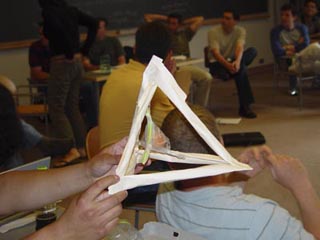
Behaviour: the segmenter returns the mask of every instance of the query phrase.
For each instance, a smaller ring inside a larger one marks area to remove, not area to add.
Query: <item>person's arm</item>
[[[93,65],[90,60],[89,58],[84,56],[83,59],[83,61],[82,61],[85,71],[92,71],[97,70],[101,67],[97,65]]]
[[[306,230],[313,234],[315,238],[320,239],[320,200],[315,191],[309,179],[307,171],[301,162],[297,159],[286,156],[278,155],[275,156],[271,155],[267,159],[274,179],[280,184],[289,190],[290,190],[298,202],[301,213],[303,225]]]
[[[299,29],[301,33],[301,35],[302,35],[297,43],[296,45],[295,43],[295,52],[299,52],[309,45],[310,43],[310,39],[307,27],[306,26],[301,24],[299,27]]]
[[[36,80],[43,80],[43,81],[48,79],[49,75],[47,72],[43,71],[43,69],[41,65],[42,64],[39,58],[40,58],[40,54],[38,50],[32,45],[31,47],[30,45],[28,57],[30,70],[30,75],[31,79]]]
[[[236,73],[236,70],[233,63],[229,62],[223,57],[218,49],[211,49],[211,52],[214,58],[221,64],[231,73],[233,74]]]
[[[127,197],[127,192],[123,191],[111,196],[108,193],[105,189],[119,180],[119,177],[115,176],[109,176],[99,180],[86,191],[79,196],[75,197],[63,215],[55,222],[47,226],[25,238],[25,240],[40,240],[44,239],[49,240],[56,240],[54,239],[65,240],[79,239],[88,240],[99,240],[105,237],[117,224],[120,215],[122,211],[121,202]]]
[[[240,69],[240,64],[242,59],[244,48],[243,44],[241,43],[237,43],[237,45],[235,51],[235,60],[233,61],[233,65],[237,73]]]
[[[159,21],[167,21],[168,17],[166,15],[156,14],[144,14],[144,18],[145,22],[146,22],[150,23],[148,22]]]
[[[194,16],[196,17],[189,18],[184,20],[183,23],[184,25],[188,25],[190,29],[194,32],[195,32],[199,29],[198,28],[202,26],[204,19],[202,16]]]
[[[43,71],[41,66],[37,66],[35,67],[31,67],[30,70],[30,75],[31,79],[35,80],[46,81],[49,77],[49,73]]]
[[[85,163],[63,168],[44,171],[31,171],[11,172],[1,175],[0,176],[0,215],[4,215],[13,213],[19,211],[36,209],[46,204],[66,197],[82,191],[87,188],[98,178],[107,174],[113,174],[119,159],[105,154],[101,154],[96,156],[90,161]]]
[[[270,41],[273,54],[276,58],[278,58],[286,55],[286,51],[283,47],[280,42],[280,29],[277,27],[273,29],[272,30],[270,34]]]
[[[118,38],[114,38],[114,47],[116,52],[117,60],[117,65],[121,65],[126,63],[125,54],[123,47],[121,43]]]
[[[122,55],[118,57],[118,65],[121,65],[126,63],[126,60],[124,55]]]

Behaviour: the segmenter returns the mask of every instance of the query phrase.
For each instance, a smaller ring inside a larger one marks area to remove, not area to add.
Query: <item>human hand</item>
[[[228,62],[226,65],[227,70],[232,74],[238,73],[237,72],[237,71],[233,63]]]
[[[68,208],[58,221],[48,226],[48,230],[52,230],[56,237],[55,239],[68,239],[99,240],[106,236],[116,225],[122,210],[121,202],[127,197],[127,192],[123,191],[113,195],[109,195],[105,189],[111,185],[116,183],[119,181],[119,177],[115,176],[108,176],[101,179],[96,182],[82,194],[74,198]]]
[[[120,155],[111,155],[107,153],[102,152],[93,157],[91,160],[86,162],[85,165],[87,173],[86,173],[91,182],[93,182],[97,179],[103,176],[110,175],[115,175],[115,171],[121,157]]]
[[[237,73],[240,69],[240,61],[236,60],[232,63],[235,70]]]
[[[241,172],[244,174],[250,177],[254,177],[266,167],[268,163],[268,161],[266,158],[272,155],[273,155],[272,151],[268,146],[264,145],[256,147],[251,147],[246,149],[238,156],[238,160],[243,163],[247,164],[253,168],[253,170],[245,171]]]
[[[294,193],[303,190],[305,186],[309,183],[309,179],[308,174],[306,169],[303,165],[300,160],[288,156],[282,155],[271,155],[266,158],[268,162],[273,178],[280,184]]]
[[[174,52],[170,51],[167,56],[164,60],[164,64],[171,74],[174,74],[177,70],[176,62],[174,58],[173,57],[173,53]]]

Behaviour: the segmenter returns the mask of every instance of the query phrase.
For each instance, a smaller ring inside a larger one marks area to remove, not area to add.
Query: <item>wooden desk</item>
[[[89,71],[91,72],[86,72],[84,75],[84,79],[89,81],[96,82],[103,82],[107,81],[108,77],[111,74],[109,73],[101,73],[97,71]]]
[[[23,238],[29,235],[34,232],[35,232],[36,223],[34,222],[31,223],[26,225],[22,227],[18,228],[12,230],[2,234],[0,232],[0,239],[3,240],[18,240]],[[57,212],[57,216],[60,217],[65,210],[66,209],[58,205]]]

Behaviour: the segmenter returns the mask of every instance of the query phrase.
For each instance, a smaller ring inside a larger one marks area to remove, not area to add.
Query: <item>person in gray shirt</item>
[[[98,18],[99,24],[95,42],[94,42],[89,51],[88,56],[83,59],[83,64],[86,71],[90,71],[99,69],[100,61],[101,57],[108,55],[110,62],[110,66],[115,66],[125,64],[125,54],[122,46],[118,38],[109,36],[107,36],[107,29],[108,23],[107,19],[103,18]]]

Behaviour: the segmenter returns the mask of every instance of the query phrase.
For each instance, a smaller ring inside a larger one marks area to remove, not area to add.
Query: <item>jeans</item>
[[[78,148],[83,148],[85,145],[86,128],[79,108],[79,90],[83,75],[83,67],[80,59],[75,59],[71,61],[67,60],[51,61],[50,66],[50,74],[48,86],[48,98],[49,112],[54,133],[56,138],[70,138],[74,140],[74,146]]]
[[[288,71],[288,69],[292,64],[292,59],[290,58],[283,58],[280,57],[276,58],[276,60],[279,68],[284,71]],[[296,90],[297,86],[297,77],[294,75],[289,75],[289,89],[292,90]]]
[[[229,77],[229,78],[233,77],[235,81],[238,94],[239,103],[240,107],[248,107],[251,105],[250,104],[254,103],[254,99],[247,73],[247,66],[250,65],[257,55],[257,52],[255,48],[247,48],[243,53],[239,71],[235,74],[230,74],[230,73],[223,65],[218,62],[210,63],[209,67],[210,69],[210,73],[214,76],[224,78]]]

